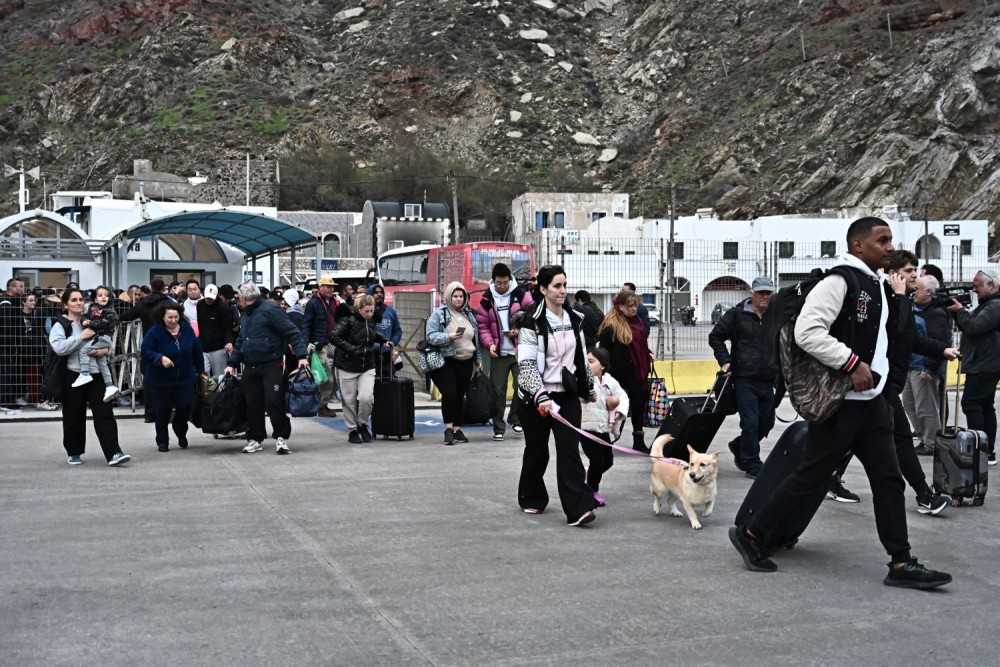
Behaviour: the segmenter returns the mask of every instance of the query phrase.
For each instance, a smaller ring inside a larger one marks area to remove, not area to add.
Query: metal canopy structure
[[[128,230],[126,236],[130,239],[169,234],[186,234],[209,237],[216,241],[238,248],[252,258],[266,254],[290,250],[303,245],[315,246],[319,241],[316,235],[280,220],[268,216],[224,209],[177,213],[146,222]]]

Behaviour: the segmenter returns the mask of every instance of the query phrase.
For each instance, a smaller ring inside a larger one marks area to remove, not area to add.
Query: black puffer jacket
[[[301,332],[274,302],[260,297],[244,310],[240,332],[228,361],[229,366],[236,368],[243,362],[249,365],[259,365],[277,362],[283,359],[289,345],[298,359],[305,359],[307,355],[305,346],[302,341]]]
[[[377,347],[382,345],[386,341],[385,337],[377,332],[375,320],[366,320],[358,313],[352,309],[350,313],[338,319],[329,341],[335,346],[334,363],[335,367],[345,371],[357,373],[367,371],[375,368],[375,355]]]
[[[730,371],[733,378],[763,382],[774,382],[776,375],[775,370],[771,364],[771,351],[774,343],[768,339],[765,322],[751,310],[745,310],[748,298],[726,312],[714,327],[709,335],[709,343],[720,366],[730,363]],[[724,345],[727,340],[731,343],[731,351]]]

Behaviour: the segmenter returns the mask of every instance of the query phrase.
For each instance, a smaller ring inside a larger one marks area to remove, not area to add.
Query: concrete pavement
[[[0,423],[0,600],[0,662],[6,665],[598,665],[850,665],[991,664],[999,647],[994,620],[1000,612],[1000,575],[994,558],[1000,541],[996,498],[980,508],[949,508],[939,517],[920,516],[908,491],[908,517],[914,553],[921,561],[954,574],[954,584],[933,593],[883,587],[886,557],[877,541],[868,486],[859,464],[851,464],[844,483],[863,498],[857,506],[826,502],[796,549],[778,556],[778,574],[748,573],[725,534],[750,483],[723,454],[718,505],[702,531],[692,531],[686,520],[652,515],[646,460],[618,456],[601,489],[609,505],[588,528],[568,528],[558,502],[552,465],[547,476],[552,501],[543,515],[525,516],[515,504],[522,438],[493,443],[490,428],[469,429],[470,444],[442,447],[439,432],[420,432],[414,441],[349,445],[337,420],[294,419],[291,456],[275,456],[271,440],[259,454],[242,454],[240,441],[217,440],[192,431],[190,449],[157,453],[150,426],[135,418],[118,421],[123,448],[135,458],[126,468],[107,468],[91,430],[85,466],[67,467],[57,422],[24,420]],[[713,449],[722,449],[738,429],[736,417],[726,421]],[[417,420],[434,419],[434,410],[423,410]]]

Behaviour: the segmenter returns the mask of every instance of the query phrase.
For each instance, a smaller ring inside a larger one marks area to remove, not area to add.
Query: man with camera
[[[962,358],[962,370],[967,376],[961,404],[969,429],[985,432],[988,440],[989,464],[996,465],[995,443],[997,427],[995,396],[997,384],[1000,379],[1000,280],[995,272],[981,269],[975,276],[971,287],[978,297],[978,306],[969,313],[958,299],[953,299],[947,310],[951,312],[959,329],[962,333],[960,347]]]
[[[902,402],[908,417],[920,439],[920,444],[914,450],[921,455],[933,455],[936,434],[941,428],[939,385],[942,381],[942,371],[946,366],[942,359],[933,355],[926,355],[916,351],[911,354],[910,364],[902,395]],[[951,304],[951,296],[935,294],[941,284],[934,276],[928,274],[917,278],[916,288],[912,295],[915,323],[919,332],[926,337],[939,341],[950,347],[952,336],[951,316],[943,309]]]

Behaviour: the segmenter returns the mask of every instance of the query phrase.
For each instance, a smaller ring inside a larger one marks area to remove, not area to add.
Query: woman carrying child
[[[629,397],[616,379],[606,372],[610,366],[610,355],[606,349],[591,347],[588,352],[587,362],[594,378],[594,386],[597,400],[593,402],[583,401],[581,427],[591,435],[610,444],[612,440],[612,435],[620,436],[623,424],[629,411]],[[593,491],[595,501],[598,507],[604,507],[606,503],[598,491],[603,475],[613,466],[613,449],[609,446],[603,446],[586,438],[581,438],[581,447],[591,463],[586,473],[586,481]]]
[[[80,387],[92,381],[92,373],[100,372],[105,385],[104,402],[111,402],[119,392],[114,383],[109,364],[106,356],[95,357],[90,354],[93,350],[106,349],[110,351],[113,333],[119,322],[119,318],[111,302],[111,291],[108,287],[100,286],[94,290],[93,299],[87,306],[83,316],[82,326],[95,331],[95,336],[83,344],[76,353],[81,372],[71,387]]]

